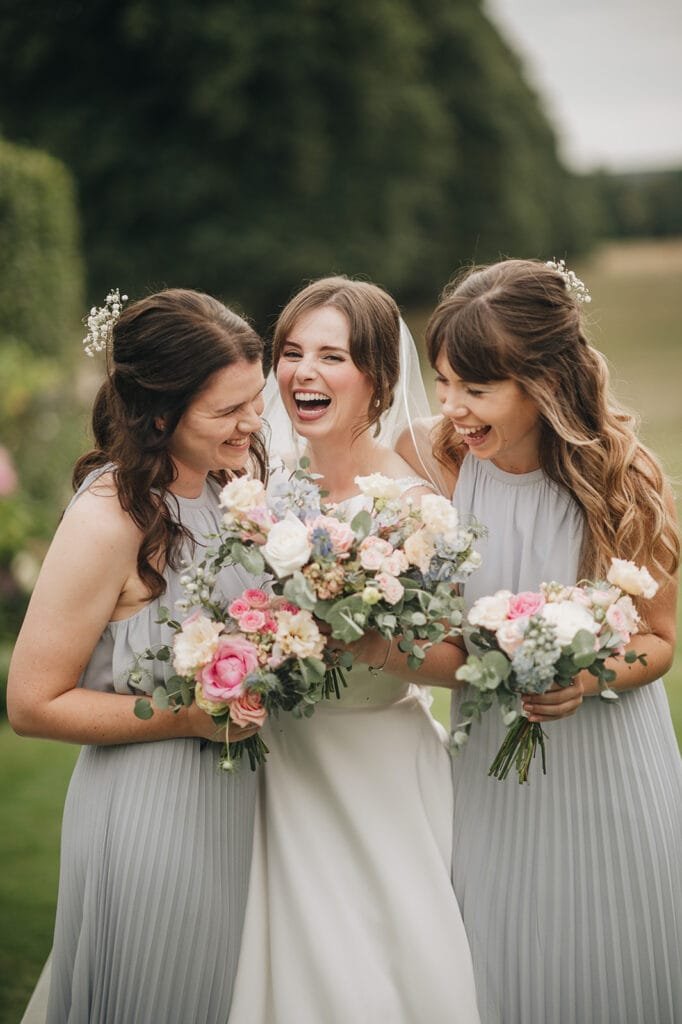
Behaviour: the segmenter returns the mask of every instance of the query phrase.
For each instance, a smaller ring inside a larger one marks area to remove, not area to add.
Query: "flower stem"
[[[488,774],[500,780],[506,779],[512,767],[516,767],[519,783],[524,783],[528,781],[529,769],[539,746],[540,750],[543,774],[546,774],[546,760],[545,735],[539,723],[531,723],[526,717],[520,717],[511,725],[499,750],[492,763]]]

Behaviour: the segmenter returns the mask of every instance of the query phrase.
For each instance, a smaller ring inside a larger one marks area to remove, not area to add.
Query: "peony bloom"
[[[267,710],[263,707],[260,695],[252,691],[248,690],[230,704],[230,719],[236,724],[243,727],[254,725],[261,727],[267,717]]]
[[[651,575],[646,567],[638,567],[631,561],[613,558],[607,576],[607,580],[627,593],[636,596],[642,596],[648,599],[653,597],[657,591],[658,585]]]
[[[459,516],[456,509],[449,500],[439,495],[427,494],[422,499],[420,509],[422,520],[426,528],[437,534],[442,534],[446,537],[456,532],[459,525]]]
[[[594,634],[599,632],[600,626],[586,608],[573,601],[568,601],[557,603],[547,603],[541,611],[541,616],[555,628],[557,643],[562,647],[570,645],[578,632],[582,630],[586,630]]]
[[[269,532],[268,539],[262,550],[263,555],[278,577],[288,576],[303,566],[309,559],[312,549],[306,526],[293,513],[288,513],[285,519],[275,524]]]
[[[513,595],[507,590],[501,590],[490,596],[479,598],[470,609],[467,616],[470,625],[479,626],[496,632],[506,620],[510,601]]]
[[[224,629],[224,625],[213,621],[197,611],[183,621],[181,631],[175,635],[173,643],[173,665],[176,672],[182,676],[191,676],[197,670],[205,665],[212,659],[218,644],[220,635]]]
[[[213,660],[201,670],[200,680],[205,698],[212,701],[231,701],[242,694],[244,679],[251,673],[258,669],[258,651],[254,644],[242,636],[232,634],[220,638]]]

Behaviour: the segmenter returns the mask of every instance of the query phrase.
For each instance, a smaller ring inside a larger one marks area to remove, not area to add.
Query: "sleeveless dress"
[[[682,768],[663,683],[659,680],[624,694],[614,706],[589,697],[574,716],[546,725],[548,763],[545,777],[536,759],[528,785],[489,778],[487,772],[506,731],[494,707],[473,726],[468,744],[453,760],[454,798],[453,880],[471,946],[482,1018],[485,1024],[671,1024],[682,1019]],[[488,526],[489,538],[481,546],[483,565],[465,584],[467,604],[498,589],[535,590],[542,581],[576,582],[582,530],[582,517],[572,498],[538,471],[522,475],[509,474],[468,454],[464,460],[453,500],[462,514],[473,513]],[[452,723],[457,724],[460,693],[453,696]]]
[[[63,816],[59,891],[47,1015],[48,1024],[189,1024],[226,1024],[241,940],[251,854],[256,777],[246,768],[233,777],[217,769],[218,745],[191,737],[113,746],[83,746],[70,783]],[[168,628],[157,623],[159,604],[172,608],[182,593],[176,572],[166,570],[167,592],[127,619],[108,623],[78,684],[98,691],[132,693],[126,679],[136,654],[170,640]],[[198,540],[215,531],[221,516],[215,483],[209,480],[198,499],[178,497],[168,505]],[[228,598],[255,584],[240,568],[223,571],[219,585]],[[74,501],[102,471],[97,471],[85,479]],[[143,663],[163,672],[161,661]]]
[[[248,907],[230,1024],[474,1024],[479,1021],[470,953],[450,877],[452,789],[444,732],[432,718],[422,689],[382,672],[375,676],[363,665],[349,671],[341,699],[318,704],[312,718],[299,720],[289,716],[268,721],[262,733],[271,753],[261,779]],[[364,506],[361,495],[339,506],[349,519]]]

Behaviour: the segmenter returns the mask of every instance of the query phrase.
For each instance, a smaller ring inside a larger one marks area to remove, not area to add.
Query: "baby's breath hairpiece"
[[[567,269],[564,259],[556,261],[547,261],[546,266],[558,273],[563,278],[566,290],[578,303],[591,303],[591,296],[589,290],[582,280],[572,271]]]
[[[105,304],[101,307],[92,307],[89,314],[84,320],[88,329],[87,335],[83,340],[84,351],[88,356],[93,357],[95,353],[106,349],[111,339],[114,326],[121,313],[123,303],[128,299],[127,295],[121,296],[118,288],[111,290],[106,297]]]

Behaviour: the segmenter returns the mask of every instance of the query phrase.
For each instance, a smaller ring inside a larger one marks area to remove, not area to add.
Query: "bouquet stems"
[[[545,735],[540,724],[530,722],[526,717],[520,716],[509,728],[507,734],[489,770],[489,775],[501,780],[505,780],[514,764],[516,768],[519,783],[524,783],[528,781],[528,774],[531,763],[536,754],[538,747],[540,748],[543,774],[546,774]]]
[[[220,760],[220,766],[223,770],[233,773],[238,770],[240,761],[243,756],[247,756],[251,770],[255,770],[258,766],[264,764],[269,751],[260,734],[256,733],[244,740],[225,744]]]

